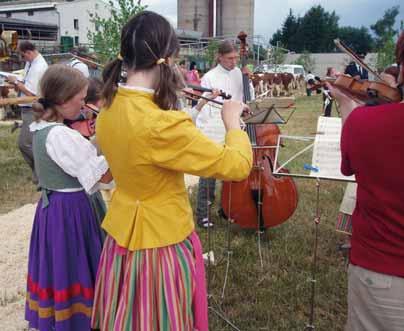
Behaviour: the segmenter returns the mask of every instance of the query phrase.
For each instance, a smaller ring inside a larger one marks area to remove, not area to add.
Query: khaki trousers
[[[346,326],[345,331],[404,331],[404,278],[382,274],[375,272],[350,264],[348,271],[348,320]]]

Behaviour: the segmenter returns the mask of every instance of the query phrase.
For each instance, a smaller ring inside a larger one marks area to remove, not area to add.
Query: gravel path
[[[24,314],[27,259],[30,236],[36,205],[32,204],[27,204],[22,207],[0,216],[0,314],[0,331],[20,331],[27,330],[27,324],[24,319]],[[185,179],[187,187],[193,187],[198,182],[198,177],[186,175]]]

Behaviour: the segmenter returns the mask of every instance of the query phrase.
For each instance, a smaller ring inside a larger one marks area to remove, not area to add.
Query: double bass
[[[273,124],[246,124],[246,131],[253,147],[253,165],[252,170],[248,178],[240,182],[224,182],[223,185],[221,203],[224,214],[242,228],[246,228],[263,230],[280,224],[286,221],[294,212],[297,206],[298,200],[297,190],[294,182],[292,178],[287,176],[276,177],[272,174],[275,167],[275,148],[280,131],[277,125]],[[243,32],[238,35],[241,44],[240,49],[241,63],[243,68],[245,68],[246,62],[247,47],[246,40],[247,35]],[[244,102],[251,100],[250,93],[249,77],[248,73],[243,73]]]

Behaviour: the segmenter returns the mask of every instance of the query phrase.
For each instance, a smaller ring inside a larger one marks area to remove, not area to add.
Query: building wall
[[[318,53],[314,54],[311,54],[311,56],[314,60],[315,64],[315,68],[312,73],[321,77],[325,77],[328,67],[334,67],[338,71],[343,73],[347,64],[352,61],[349,56],[343,53]],[[364,61],[366,63],[372,68],[375,68],[375,64],[377,59],[377,53],[368,53]],[[301,54],[287,54],[284,64],[292,64],[299,58]]]
[[[217,0],[217,22],[218,28],[217,35],[231,38],[237,36],[240,31],[244,31],[249,36],[254,36],[254,0]]]
[[[189,30],[196,31],[203,33],[203,36],[208,36],[209,28],[209,0],[178,0],[177,7],[177,24],[179,29]]]
[[[90,21],[91,19],[90,14],[94,14],[96,13],[103,18],[107,18],[111,15],[110,10],[110,6],[105,2],[101,0],[74,0],[76,1],[61,2],[55,3],[56,7],[49,9],[37,9],[33,10],[33,15],[28,15],[28,10],[18,11],[19,5],[10,6],[11,18],[19,19],[50,24],[54,24],[59,26],[59,36],[70,36],[77,39],[80,44],[86,44],[89,42],[87,36],[88,30],[95,31],[95,25]],[[74,26],[74,20],[78,19],[78,30]],[[6,13],[0,13],[0,17],[7,17]],[[24,3],[24,7],[28,6]]]
[[[66,2],[57,4],[57,8],[60,13],[60,36],[70,36],[77,39],[80,44],[86,44],[89,42],[87,36],[88,31],[95,31],[95,25],[91,21],[91,15],[97,13],[99,17],[106,18],[110,16],[110,7],[102,1],[96,0],[78,0],[70,2]],[[74,25],[74,20],[77,20],[78,24],[77,30]]]
[[[54,8],[50,8],[50,9],[37,10],[33,11],[33,15],[32,16],[28,14],[28,11],[14,12],[13,11],[10,18],[26,20],[30,21],[46,23],[58,25],[58,15],[55,9]],[[6,13],[0,13],[0,17],[7,17]]]

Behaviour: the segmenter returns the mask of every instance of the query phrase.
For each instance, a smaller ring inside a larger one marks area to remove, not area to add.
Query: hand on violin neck
[[[241,72],[242,70],[242,74],[245,74],[249,76],[253,74],[252,73],[247,66],[243,66],[245,67],[242,67]]]
[[[353,110],[358,107],[363,105],[365,104],[354,99],[349,95],[343,92],[342,90],[327,82],[326,85],[328,88],[332,97],[338,102],[340,109],[341,116],[342,120],[342,123],[344,123],[346,119]]]
[[[228,131],[232,129],[240,129],[240,116],[244,108],[244,104],[242,102],[238,101],[231,100],[227,100],[223,102],[223,106],[221,114],[222,118],[226,131]]]
[[[395,88],[398,87],[398,83],[396,79],[393,75],[383,72],[380,75],[384,82],[388,84],[390,86]]]
[[[241,114],[242,117],[249,115],[253,114],[252,113],[251,109],[248,104],[243,103],[243,107],[244,107]]]
[[[214,99],[221,95],[221,90],[217,89],[212,89],[212,93],[208,94],[207,97],[213,99]]]

